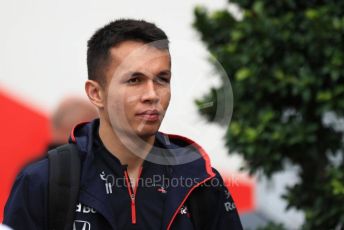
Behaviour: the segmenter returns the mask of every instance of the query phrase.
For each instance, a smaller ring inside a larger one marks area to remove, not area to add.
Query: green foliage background
[[[226,140],[231,152],[237,152],[243,156],[247,163],[247,169],[252,173],[260,171],[269,177],[275,173],[282,170],[287,162],[298,167],[299,182],[287,188],[284,196],[290,207],[304,211],[306,220],[303,229],[319,229],[344,228],[344,156],[343,151],[344,77],[344,1],[327,1],[313,0],[309,1],[289,0],[270,1],[266,0],[234,0],[230,2],[238,5],[243,14],[243,19],[237,20],[225,9],[209,13],[204,7],[197,7],[194,12],[194,27],[199,33],[205,45],[222,65],[228,74],[233,88],[234,102],[232,121],[228,129]],[[198,105],[208,102],[210,97],[215,102],[214,88],[208,94],[196,101]],[[209,120],[216,115],[212,109],[204,110],[200,108],[200,112]]]

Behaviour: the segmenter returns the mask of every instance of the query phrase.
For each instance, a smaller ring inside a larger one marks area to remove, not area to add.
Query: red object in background
[[[50,124],[48,116],[13,98],[0,89],[0,126],[1,130],[0,135],[0,222],[2,222],[4,205],[7,199],[16,176],[24,165],[33,160],[41,156],[50,140],[51,136],[50,131]]]
[[[255,185],[254,180],[247,176],[242,174],[236,173],[221,173],[222,177],[223,175],[224,182],[229,191],[232,196],[238,210],[240,214],[251,212],[255,210]]]

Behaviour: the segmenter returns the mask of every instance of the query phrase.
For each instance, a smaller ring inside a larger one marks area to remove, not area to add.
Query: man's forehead
[[[156,48],[152,46],[139,42],[126,42],[128,43],[110,49],[112,66],[115,67],[117,73],[120,74],[124,72],[133,71],[152,72],[164,70],[165,71],[171,69],[171,63],[169,51]]]
[[[169,51],[166,49],[159,49],[155,47],[154,48],[154,43],[150,43],[146,44],[142,42],[138,41],[125,41],[114,47],[110,48],[110,53],[112,60],[119,62],[127,62],[134,61],[136,62],[143,59],[146,59],[147,61],[152,60],[158,58],[166,58],[166,57],[170,58]]]

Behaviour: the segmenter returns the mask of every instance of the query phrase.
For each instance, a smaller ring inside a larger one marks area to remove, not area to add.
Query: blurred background
[[[165,132],[185,135],[201,144],[210,156],[213,166],[219,170],[224,177],[237,205],[245,229],[344,229],[344,165],[343,161],[344,63],[343,41],[344,27],[344,4],[339,1],[305,1],[287,0],[273,2],[261,0],[234,0],[230,2],[223,0],[197,0],[166,2],[156,0],[138,1],[45,1],[41,0],[21,1],[4,1],[0,2],[0,175],[0,221],[2,220],[3,208],[16,174],[23,165],[41,156],[48,146],[63,142],[66,138],[59,133],[69,133],[70,125],[58,126],[65,117],[73,118],[68,124],[89,120],[96,116],[87,103],[83,85],[87,78],[86,57],[86,42],[95,30],[114,19],[123,18],[143,19],[155,23],[167,33],[171,42],[172,68],[172,100],[161,129]],[[60,110],[74,103],[86,106],[78,111],[90,111],[84,114],[64,113]]]

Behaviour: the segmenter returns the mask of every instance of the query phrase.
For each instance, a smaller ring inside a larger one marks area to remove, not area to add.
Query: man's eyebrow
[[[142,72],[138,71],[131,71],[127,73],[126,72],[125,76],[130,77],[142,77],[146,76],[146,74]],[[167,76],[171,76],[171,71],[169,70],[162,70],[164,71],[160,71],[157,75],[158,76],[162,76],[160,75]]]
[[[169,70],[162,70],[164,71],[160,71],[158,75],[171,75],[171,71]]]
[[[125,72],[124,77],[132,78],[130,77],[140,77],[145,76],[145,74],[139,71],[130,71],[126,73]]]

